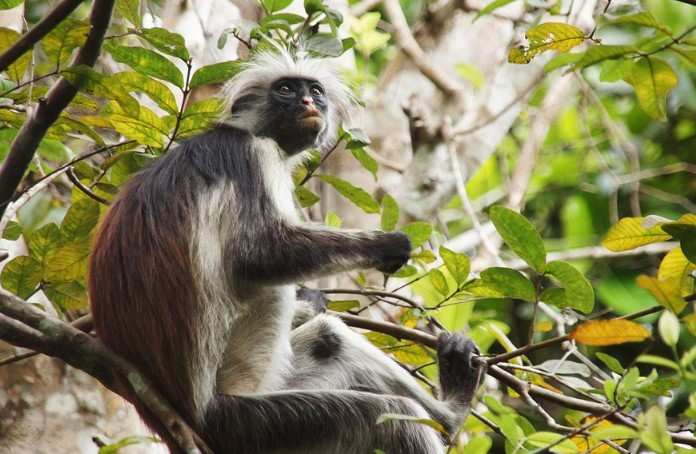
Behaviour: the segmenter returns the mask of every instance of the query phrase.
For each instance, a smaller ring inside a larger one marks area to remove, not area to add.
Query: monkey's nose
[[[312,97],[310,96],[304,96],[301,101],[305,105],[309,105],[307,106],[314,104],[314,101]]]

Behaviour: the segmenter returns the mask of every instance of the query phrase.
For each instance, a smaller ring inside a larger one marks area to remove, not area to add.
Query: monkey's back
[[[196,410],[192,377],[199,372],[192,369],[196,366],[196,349],[200,342],[200,328],[194,326],[200,302],[192,261],[192,221],[197,213],[197,198],[201,192],[221,179],[237,180],[235,186],[243,186],[245,164],[238,162],[246,150],[239,150],[250,140],[245,132],[229,128],[218,128],[186,141],[137,174],[126,184],[106,215],[95,238],[89,266],[88,285],[92,313],[97,334],[106,345],[133,363],[151,379],[183,416],[196,415]],[[131,396],[132,401],[145,421],[161,434],[160,427]]]

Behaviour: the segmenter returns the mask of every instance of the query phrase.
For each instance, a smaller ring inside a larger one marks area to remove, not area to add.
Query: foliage
[[[462,428],[471,438],[454,438],[453,453],[612,452],[634,440],[657,453],[678,450],[670,433],[678,422],[692,420],[684,432],[693,432],[696,415],[696,324],[694,278],[696,267],[696,188],[693,183],[696,142],[696,41],[678,6],[653,6],[651,10],[603,14],[597,28],[589,33],[558,18],[527,27],[527,45],[510,48],[508,61],[526,64],[556,52],[545,64],[545,71],[576,72],[594,92],[558,115],[545,137],[522,215],[499,202],[481,214],[493,224],[503,245],[497,262],[484,265],[447,242],[464,231],[478,228],[462,209],[463,201],[456,195],[430,219],[416,219],[401,205],[396,195],[370,189],[319,167],[327,157],[317,152],[294,176],[297,203],[333,228],[343,225],[340,215],[319,203],[328,190],[358,208],[368,226],[407,234],[414,248],[409,263],[378,285],[370,273],[350,273],[362,296],[330,301],[329,310],[359,314],[369,306],[380,305],[405,329],[441,326],[452,331],[466,328],[485,355],[515,354],[499,365],[525,385],[603,405],[609,412],[594,414],[561,405],[551,415],[535,414],[522,390],[512,387],[480,396],[479,412],[496,430],[471,416]],[[0,160],[27,118],[27,113],[60,75],[79,88],[79,94],[48,131],[20,190],[31,196],[13,220],[3,219],[3,239],[26,243],[26,253],[6,261],[0,273],[1,287],[25,299],[42,292],[64,316],[86,311],[85,273],[92,237],[109,203],[132,175],[185,139],[210,127],[219,117],[225,104],[218,98],[191,100],[196,90],[220,86],[240,71],[241,59],[199,66],[184,36],[144,21],[139,0],[120,0],[101,56],[118,64],[67,69],[72,54],[83,44],[90,25],[80,10],[55,28],[0,76]],[[290,0],[261,0],[262,17],[248,29],[233,26],[216,38],[220,49],[235,40],[255,51],[303,45],[310,54],[331,58],[352,50],[356,60],[358,93],[372,83],[396,45],[379,10],[349,20],[322,0],[304,0],[302,13],[289,12]],[[465,186],[473,201],[505,187],[509,169],[518,164],[522,142],[531,135],[526,113],[516,123],[494,157],[483,163]],[[341,129],[338,142],[328,153],[340,153],[371,181],[379,183],[383,168],[370,140],[358,129]],[[432,349],[377,332],[366,332],[367,339],[424,378],[436,379]],[[481,91],[488,86],[483,72],[472,64],[458,62],[457,73]],[[626,253],[667,244],[663,257],[636,255],[623,259],[607,251]],[[599,257],[563,258],[564,253],[599,244],[605,247]],[[376,421],[405,420],[445,431],[437,421],[389,414]],[[79,186],[57,178],[35,194],[26,191],[69,169]],[[482,19],[516,0],[494,0],[477,12]],[[0,50],[8,48],[21,36],[10,29],[0,29]],[[146,440],[131,436],[99,450],[109,452]],[[542,83],[530,101],[530,109],[539,105],[549,87]],[[626,150],[633,143],[641,143],[637,169]],[[631,197],[639,195],[646,217],[632,211]],[[397,288],[412,294],[406,301],[386,292]],[[553,350],[563,341],[573,345],[567,351]],[[524,348],[548,341],[545,351]],[[20,2],[0,0],[0,10]],[[645,179],[641,193],[631,185]],[[530,13],[541,7],[525,3]],[[403,7],[419,10],[410,0]],[[640,169],[654,172],[643,178]],[[343,39],[339,27],[351,34]]]

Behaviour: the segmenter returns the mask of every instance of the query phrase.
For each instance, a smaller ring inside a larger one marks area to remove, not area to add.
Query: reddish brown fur
[[[190,371],[193,339],[192,315],[195,310],[196,300],[189,253],[190,226],[185,200],[157,200],[154,196],[157,176],[157,171],[145,171],[134,178],[108,212],[96,237],[90,262],[89,289],[92,312],[97,333],[106,345],[132,362],[151,379],[170,402],[191,423],[194,412]],[[150,417],[132,396],[128,396],[148,425],[161,434],[159,423]]]

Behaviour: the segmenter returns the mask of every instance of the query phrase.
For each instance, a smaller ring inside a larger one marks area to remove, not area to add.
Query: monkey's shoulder
[[[209,130],[186,139],[138,173],[133,179],[130,186],[145,186],[163,191],[185,191],[188,187],[195,192],[198,184],[212,185],[221,180],[247,180],[257,173],[258,161],[253,152],[253,135],[247,131],[229,126],[219,125]]]

